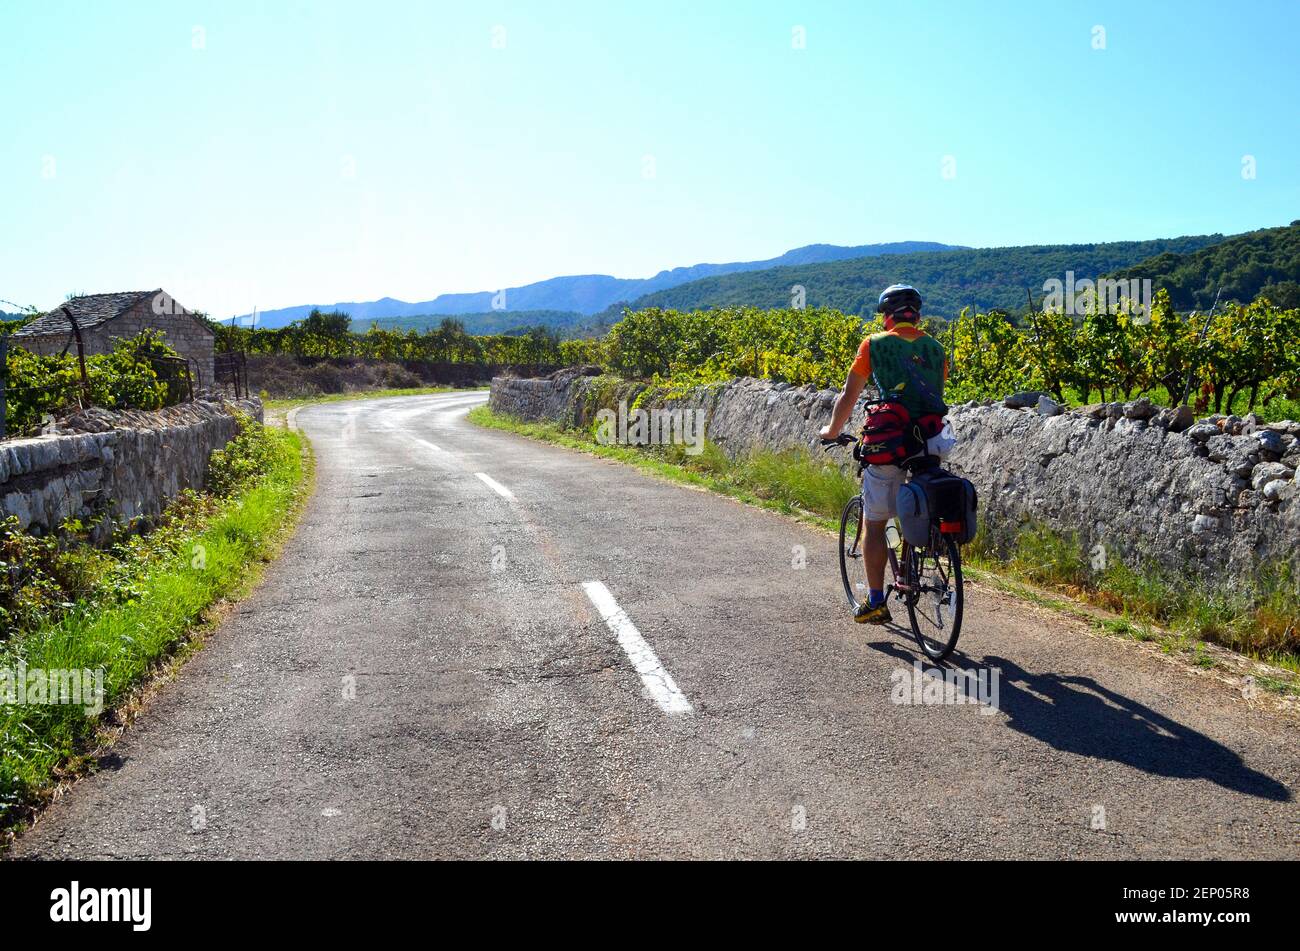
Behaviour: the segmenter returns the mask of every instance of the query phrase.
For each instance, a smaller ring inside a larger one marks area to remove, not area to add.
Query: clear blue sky
[[[495,289],[568,273],[646,277],[667,266],[770,257],[800,244],[932,240],[980,246],[1094,241],[1251,230],[1300,218],[1300,2],[1275,2],[839,2],[557,2],[66,2],[7,0],[2,7],[0,298],[49,308],[71,293],[166,286],[184,303],[217,316],[294,304]],[[1244,155],[1255,156],[1256,178],[1242,178]],[[806,49],[791,48],[794,27],[806,29]],[[1094,26],[1105,28],[1105,49],[1094,49]],[[955,159],[955,178],[942,176],[945,155]]]

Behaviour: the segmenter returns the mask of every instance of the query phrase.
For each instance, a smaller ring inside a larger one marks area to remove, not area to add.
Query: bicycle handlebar
[[[846,446],[854,444],[858,442],[858,438],[846,433],[842,433],[834,439],[821,439],[820,441],[825,451],[837,446]]]

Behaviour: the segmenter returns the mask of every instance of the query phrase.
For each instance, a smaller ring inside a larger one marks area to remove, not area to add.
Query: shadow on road
[[[1007,726],[1057,749],[1086,757],[1116,761],[1150,774],[1180,779],[1206,779],[1232,791],[1272,801],[1291,801],[1291,794],[1284,784],[1247,766],[1238,754],[1208,737],[1100,684],[1091,678],[1046,673],[1032,674],[1008,659],[989,655],[977,662],[957,651],[943,666],[925,662],[926,673],[941,676],[945,668],[968,670],[984,667],[1000,669],[998,707],[1008,718]],[[894,641],[871,642],[867,646],[910,665],[922,656]]]

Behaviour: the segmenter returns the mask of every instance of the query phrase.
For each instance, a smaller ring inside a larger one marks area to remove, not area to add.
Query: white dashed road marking
[[[499,495],[508,500],[514,500],[515,497],[511,491],[485,473],[479,472],[474,475]]]
[[[657,656],[603,583],[596,581],[582,583],[586,594],[616,636],[640,677],[648,694],[666,714],[691,713],[693,709]]]

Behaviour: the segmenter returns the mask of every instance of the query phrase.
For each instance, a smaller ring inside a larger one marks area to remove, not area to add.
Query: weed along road
[[[963,635],[952,665],[975,687],[951,689],[916,671],[917,647],[902,631],[853,625],[842,598],[833,537],[813,527],[649,476],[629,467],[470,424],[463,417],[484,392],[312,405],[295,416],[318,453],[318,486],[297,533],[254,594],[238,605],[132,726],[98,772],[69,789],[15,845],[14,857],[382,858],[387,857],[1296,857],[1300,755],[1293,722],[1139,645],[1089,633],[1082,623],[977,585],[969,589]]]

